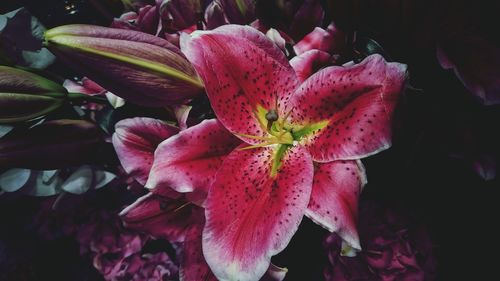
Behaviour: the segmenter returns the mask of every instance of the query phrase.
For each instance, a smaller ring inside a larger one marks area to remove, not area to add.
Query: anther
[[[273,109],[272,109],[266,113],[265,117],[268,122],[267,125],[267,129],[270,130],[273,123],[274,122],[278,120],[278,113]]]

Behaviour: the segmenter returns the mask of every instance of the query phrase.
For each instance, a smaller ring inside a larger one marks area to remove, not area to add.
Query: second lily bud
[[[66,95],[66,90],[61,86],[41,76],[22,70],[5,66],[0,66],[0,124],[13,123],[21,122],[31,120],[45,115],[63,105]]]

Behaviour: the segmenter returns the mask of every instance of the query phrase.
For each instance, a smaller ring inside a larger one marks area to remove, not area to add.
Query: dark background
[[[345,9],[331,15],[347,28],[355,28],[380,43],[393,60],[408,64],[412,86],[418,90],[407,90],[396,118],[394,144],[391,149],[363,160],[367,170],[369,182],[362,197],[382,203],[428,226],[434,239],[439,263],[439,280],[490,280],[498,278],[499,223],[500,205],[498,201],[499,178],[486,182],[474,172],[468,159],[457,159],[449,155],[479,150],[499,160],[500,151],[500,106],[482,106],[476,98],[466,90],[452,72],[442,70],[435,57],[435,36],[432,31],[440,22],[444,11],[454,9],[468,17],[477,32],[499,48],[498,16],[500,9],[487,1],[475,1],[473,6],[467,1],[354,1],[350,4],[337,0]],[[11,280],[100,280],[90,261],[79,256],[78,244],[69,238],[49,242],[42,239],[33,231],[31,223],[41,200],[36,198],[2,196],[0,200],[0,271]],[[306,219],[286,250],[274,259],[275,263],[289,267],[288,280],[322,280],[322,271],[326,262],[322,242],[326,232]],[[57,0],[35,1],[4,1],[0,5],[0,14],[24,5],[48,27],[69,23],[90,23],[108,25],[111,15],[99,11],[90,1],[65,1]],[[464,131],[469,131],[472,136],[478,139],[477,144],[464,143]],[[67,11],[67,5],[75,5]],[[119,15],[118,7],[113,14]]]

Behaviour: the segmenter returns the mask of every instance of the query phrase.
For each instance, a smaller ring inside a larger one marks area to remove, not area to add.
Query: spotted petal
[[[291,121],[295,124],[301,124],[305,126],[312,123],[327,122],[321,129],[303,140],[314,160],[320,162],[327,162],[340,159],[357,159],[371,155],[387,148],[391,145],[391,126],[392,114],[404,85],[406,76],[406,66],[398,63],[388,63],[379,55],[373,55],[356,65],[340,67],[334,66],[326,68],[312,76],[304,82],[293,96]]]
[[[259,136],[265,136],[264,130],[267,124],[261,124],[256,117],[259,106],[266,110],[276,109],[279,97],[282,104],[297,86],[295,74],[281,50],[263,34],[252,28],[247,26],[225,25],[212,31],[199,31],[192,33],[190,38],[184,36],[181,40],[181,48],[193,65],[205,83],[205,87],[212,106],[219,120],[231,133]],[[259,141],[239,135],[241,139],[252,144],[258,143]]]
[[[158,238],[164,238],[173,242],[184,241],[186,232],[195,221],[196,216],[193,216],[193,208],[199,208],[181,198],[174,199],[161,196],[153,193],[150,193],[142,197],[122,211],[120,215],[126,227],[138,230]]]
[[[311,157],[304,148],[299,146],[290,148],[283,154],[283,150],[275,147],[258,148],[249,150],[241,150],[243,145],[231,152],[224,162],[210,190],[206,203],[206,224],[203,234],[203,249],[207,262],[219,280],[258,280],[265,273],[269,266],[271,257],[284,249],[297,229],[303,216],[309,201],[312,183],[313,169]],[[278,172],[273,174],[273,162],[279,155],[283,156]]]
[[[146,182],[153,163],[153,157],[155,149],[162,141],[175,134],[180,130],[175,127],[171,126],[159,120],[150,118],[136,117],[138,118],[125,119],[119,122],[115,126],[115,132],[112,139],[114,147],[122,165],[126,172],[134,177],[140,183],[144,185]]]
[[[159,188],[170,187],[179,192],[187,192],[198,191],[205,193],[212,182],[217,171],[220,167],[224,157],[240,144],[240,140],[235,137],[226,130],[216,119],[204,121],[197,125],[187,129],[161,143],[155,153],[155,158],[146,187],[151,188]]]
[[[312,193],[306,214],[310,218],[315,222],[332,232],[336,232],[341,236],[343,240],[349,243],[352,248],[361,249],[358,234],[356,229],[356,225],[358,210],[358,199],[363,186],[366,182],[366,178],[363,165],[360,161],[354,161],[335,161],[323,164],[318,164],[315,169]]]

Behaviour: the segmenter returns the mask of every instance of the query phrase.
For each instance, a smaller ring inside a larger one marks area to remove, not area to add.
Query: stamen
[[[247,146],[239,149],[240,150],[247,150],[256,148],[265,147],[276,143],[269,142],[265,142],[263,143],[262,143],[254,145]]]
[[[270,141],[272,139],[269,137],[257,136],[245,134],[239,133],[234,133],[235,135],[248,138],[253,139],[266,141]]]
[[[176,213],[175,212],[179,211],[183,208],[189,205],[190,203],[191,205],[191,202],[187,202],[185,203],[179,207],[173,210],[175,211],[172,212]]]
[[[289,111],[285,114],[284,118],[281,119],[277,124],[279,131],[283,130],[286,121],[290,115],[292,111],[291,110]]]

